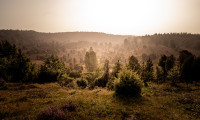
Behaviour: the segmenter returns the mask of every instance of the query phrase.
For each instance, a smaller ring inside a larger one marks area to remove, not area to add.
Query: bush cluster
[[[88,84],[87,80],[86,79],[82,77],[83,78],[78,79],[77,82],[76,82],[78,86],[82,88],[86,88]]]
[[[116,95],[119,96],[133,97],[140,96],[141,91],[140,82],[139,76],[134,72],[131,70],[129,70],[125,68],[121,71],[120,71],[118,79],[116,79],[114,84],[115,92]]]
[[[58,81],[59,85],[63,87],[64,86],[66,86],[74,80],[75,79],[70,77],[66,74],[63,74],[59,80]]]
[[[36,79],[37,74],[35,65],[31,63],[31,60],[22,53],[21,49],[17,49],[15,45],[11,45],[8,41],[0,41],[0,77],[4,79],[5,81],[10,82],[22,82],[26,83],[31,82]]]

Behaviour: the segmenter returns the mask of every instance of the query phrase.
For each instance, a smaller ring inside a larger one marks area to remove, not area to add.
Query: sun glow
[[[41,32],[56,32],[79,31],[84,31],[103,32],[115,34],[122,34],[141,35],[158,33],[181,32],[185,32],[200,33],[200,26],[199,28],[200,21],[200,13],[199,15],[200,7],[200,0],[41,0],[20,0],[16,1],[10,0],[1,0],[0,9],[0,29],[14,29],[35,30]]]
[[[168,11],[169,13],[170,8],[166,9],[168,8],[162,7],[170,3],[168,2],[166,3],[162,1],[158,0],[152,0],[154,1],[146,0],[84,0],[84,2],[82,1],[76,2],[70,7],[76,6],[75,11],[70,16],[67,14],[65,18],[67,19],[71,19],[72,24],[77,23],[75,24],[80,23],[79,26],[83,27],[81,28],[86,28],[86,25],[89,31],[96,31],[94,30],[103,31],[108,33],[123,34],[130,34],[134,33],[137,34],[150,33],[148,32],[154,33],[161,25],[162,24],[167,24],[166,14],[167,15],[169,15]]]

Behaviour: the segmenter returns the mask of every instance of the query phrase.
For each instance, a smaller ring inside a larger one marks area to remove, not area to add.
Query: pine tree
[[[141,70],[142,68],[141,78],[143,81],[146,87],[147,85],[148,87],[147,82],[154,80],[153,79],[153,64],[151,59],[149,58],[146,62],[146,64],[143,63],[142,66]]]
[[[85,59],[85,66],[88,72],[94,72],[97,68],[98,64],[96,55],[97,54],[93,51],[92,46],[88,52],[86,52]]]
[[[117,78],[119,76],[117,76],[119,72],[122,68],[122,66],[119,61],[119,59],[115,64],[114,68],[113,66],[112,76]]]
[[[132,56],[129,57],[129,61],[128,68],[134,71],[135,72],[139,72],[140,70],[140,65],[137,58],[136,57],[132,55]]]
[[[157,65],[161,66],[161,67],[163,71],[163,80],[165,83],[167,75],[169,70],[171,70],[174,66],[175,62],[175,58],[172,54],[171,56],[162,55],[159,61],[159,64]]]

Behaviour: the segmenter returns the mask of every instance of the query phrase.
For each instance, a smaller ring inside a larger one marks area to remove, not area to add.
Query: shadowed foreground
[[[125,119],[132,120],[143,119],[148,120],[167,119],[185,120],[192,119],[197,119],[200,115],[200,86],[188,85],[184,84],[180,84],[176,87],[172,87],[168,84],[157,85],[150,82],[149,87],[142,89],[142,94],[140,98],[124,99],[119,99],[113,96],[114,92],[99,88],[93,90],[83,89],[73,89],[64,87],[60,87],[57,83],[41,84],[30,84],[26,85],[24,84],[8,83],[7,86],[8,86],[7,90],[0,90],[0,119],[36,119],[38,114],[43,110],[50,107],[61,107],[66,104],[72,102],[76,105],[76,109],[77,110],[65,113],[69,116],[70,119],[120,119],[118,120]]]

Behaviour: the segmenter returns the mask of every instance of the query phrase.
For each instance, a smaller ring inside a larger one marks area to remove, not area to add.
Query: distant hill
[[[85,51],[90,48],[88,47],[93,47],[97,53],[100,57],[102,62],[105,58],[109,59],[113,59],[113,63],[117,59],[121,58],[127,59],[129,55],[134,55],[142,61],[142,59],[144,60],[150,56],[156,60],[158,59],[161,54],[171,54],[178,55],[179,51],[184,49],[188,50],[198,56],[200,55],[200,34],[180,33],[175,33],[159,34],[140,36],[116,35],[94,32],[72,32],[50,33],[44,33],[33,31],[9,30],[0,30],[0,40],[7,40],[13,44],[22,49],[24,53],[28,54],[30,56],[34,59],[38,59],[43,56],[50,54],[54,54],[65,57],[70,55],[70,59],[74,59],[74,55],[78,60],[77,56],[83,59]],[[73,50],[77,50],[74,53]]]
[[[17,42],[24,42],[22,43],[33,42],[37,42],[41,41],[46,42],[53,42],[51,41],[58,42],[74,42],[81,41],[98,42],[118,42],[123,40],[129,36],[123,35],[115,35],[103,33],[93,32],[69,32],[51,33],[44,33],[32,31],[28,31],[12,30],[0,30],[0,39],[6,39],[16,44],[20,44]]]

